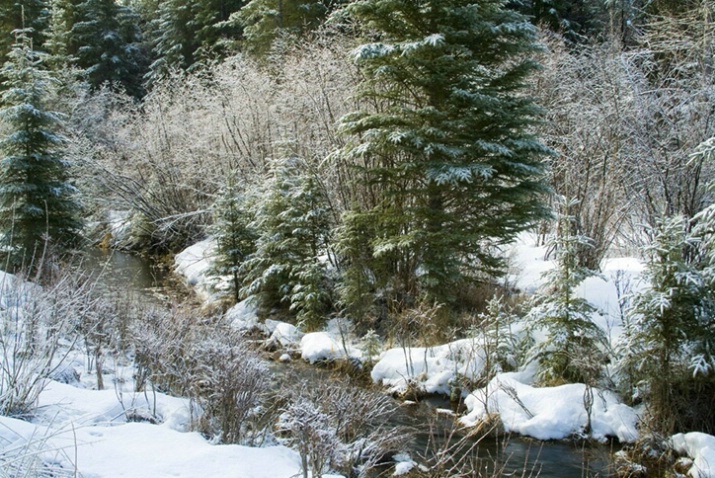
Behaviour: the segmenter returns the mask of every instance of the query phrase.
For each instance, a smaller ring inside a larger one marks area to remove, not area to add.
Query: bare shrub
[[[203,420],[207,424],[209,433],[216,433],[222,443],[236,443],[248,441],[250,437],[244,439],[244,434],[248,433],[247,424],[267,396],[270,384],[268,368],[264,361],[243,342],[241,337],[215,336],[198,343],[194,347],[195,368],[192,372],[197,388],[198,400],[204,411]]]
[[[394,401],[381,394],[336,382],[324,387],[310,387],[307,383],[293,393],[279,423],[279,430],[288,435],[288,442],[296,446],[301,455],[304,478],[310,470],[314,476],[332,469],[338,470],[350,477],[364,477],[388,452],[402,449],[409,441],[404,430],[386,425],[386,420],[397,411]]]
[[[199,425],[205,434],[215,437],[223,443],[253,442],[262,431],[257,424],[260,419],[259,410],[269,391],[270,375],[266,366],[256,353],[249,349],[242,336],[224,328],[212,318],[202,318],[190,313],[175,311],[160,312],[151,310],[137,325],[135,335],[136,386],[139,391],[158,390],[189,398],[203,410]]]
[[[62,364],[74,342],[72,331],[76,317],[82,314],[87,300],[87,289],[78,286],[71,273],[61,274],[44,288],[26,281],[22,277],[1,273],[0,282],[0,358],[0,415],[13,416],[25,416],[31,414],[39,393],[43,390],[47,378]]]
[[[200,72],[169,75],[157,84],[141,106],[104,95],[88,99],[76,112],[75,132],[83,147],[77,149],[75,156],[82,163],[80,184],[108,191],[108,199],[99,208],[117,207],[134,211],[134,245],[176,250],[203,233],[211,220],[210,207],[226,178],[234,173],[244,189],[260,182],[263,172],[273,159],[287,155],[305,157],[323,178],[321,186],[336,207],[343,202],[340,188],[347,188],[343,171],[321,163],[323,158],[340,144],[334,121],[352,108],[347,107],[354,69],[336,42],[318,42],[303,44],[277,59],[266,68],[241,55],[234,56],[215,66]],[[84,121],[83,114],[99,120]],[[111,127],[100,126],[106,121]]]

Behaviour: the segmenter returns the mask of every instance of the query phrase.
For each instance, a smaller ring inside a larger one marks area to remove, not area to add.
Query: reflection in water
[[[118,251],[95,249],[94,248],[87,251],[83,259],[81,268],[83,272],[90,274],[95,281],[95,287],[111,296],[130,296],[152,301],[166,301],[167,282],[169,275],[166,269],[153,264],[142,257]]]

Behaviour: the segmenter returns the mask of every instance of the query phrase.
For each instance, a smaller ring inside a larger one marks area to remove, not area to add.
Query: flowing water
[[[570,441],[543,442],[514,436],[506,438],[484,438],[467,452],[479,460],[484,476],[489,476],[494,467],[500,467],[506,476],[522,477],[563,478],[611,477],[609,469],[611,450],[608,446],[592,446]],[[179,293],[173,289],[168,271],[144,258],[116,251],[91,250],[83,264],[85,272],[98,276],[97,286],[105,289],[107,293],[133,296],[135,300],[147,300],[156,305],[170,303],[172,296]],[[446,447],[450,441],[461,438],[464,432],[451,433],[454,428],[454,417],[436,411],[452,408],[450,402],[443,398],[430,398],[413,405],[400,406],[390,423],[396,427],[407,427],[413,436],[412,457],[428,456],[436,450]],[[307,381],[319,386],[334,379],[329,372],[298,362],[277,365],[273,368],[282,387]]]

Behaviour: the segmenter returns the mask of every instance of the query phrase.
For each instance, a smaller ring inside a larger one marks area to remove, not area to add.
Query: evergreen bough
[[[327,258],[330,229],[328,202],[316,177],[304,161],[296,158],[291,158],[277,163],[273,168],[254,220],[251,225],[258,233],[255,252],[246,260],[241,269],[245,276],[242,294],[255,298],[262,309],[269,309],[280,304],[287,305],[289,310],[297,315],[298,320],[311,328],[323,324],[330,299],[329,289],[327,283]]]
[[[506,8],[502,0],[471,1],[465,0],[359,0],[347,5],[346,12],[371,40],[353,52],[364,77],[361,96],[365,110],[347,115],[342,121],[342,129],[353,138],[334,158],[357,167],[370,204],[355,204],[341,241],[351,244],[344,249],[360,249],[361,255],[346,258],[358,270],[351,277],[372,276],[373,290],[384,290],[402,303],[414,303],[422,295],[441,303],[455,302],[457,290],[467,282],[502,271],[503,262],[494,247],[511,241],[517,234],[548,214],[540,196],[547,190],[541,157],[549,152],[530,132],[540,112],[522,88],[537,65],[528,58],[537,51],[534,28],[521,15]],[[368,236],[350,237],[350,230],[365,231],[370,228]],[[351,288],[350,278],[344,287]]]
[[[53,81],[48,72],[41,68],[42,55],[33,50],[26,31],[16,31],[17,39],[7,61],[0,72],[3,79],[1,100],[0,119],[3,123],[4,135],[0,142],[0,243],[11,267],[28,266],[43,254],[48,243],[58,247],[70,246],[78,239],[81,225],[78,215],[80,208],[76,198],[76,190],[69,181],[69,164],[62,158],[62,145],[65,140],[58,132],[62,124],[59,114],[47,110],[45,106],[52,92]]]

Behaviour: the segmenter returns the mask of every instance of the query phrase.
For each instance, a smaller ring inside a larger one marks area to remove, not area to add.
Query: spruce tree
[[[622,368],[636,388],[636,395],[647,399],[651,429],[668,435],[678,431],[701,430],[711,433],[715,428],[715,416],[710,412],[712,408],[711,399],[715,386],[713,347],[713,329],[715,322],[714,297],[712,277],[712,207],[697,215],[700,222],[691,233],[692,224],[682,216],[665,217],[651,230],[652,242],[644,248],[646,269],[643,275],[649,285],[633,295],[631,307],[627,314]]]
[[[132,9],[118,4],[113,0],[85,0],[73,6],[74,21],[67,36],[69,43],[68,53],[72,55],[75,65],[85,71],[88,83],[95,89],[107,85],[113,88],[121,88],[137,98],[143,95],[142,83],[146,64],[146,55],[141,46],[141,33],[138,28],[139,18]],[[65,10],[64,15],[68,15],[69,11]]]
[[[235,301],[239,301],[241,285],[243,278],[240,267],[255,250],[257,235],[250,223],[253,219],[253,215],[249,212],[248,202],[244,194],[239,188],[236,175],[231,173],[214,207],[214,222],[211,231],[217,242],[217,259],[214,265],[214,273],[221,276],[228,275],[231,279],[231,292]]]
[[[243,294],[255,298],[262,309],[269,309],[282,304],[297,315],[298,320],[310,327],[314,327],[322,323],[329,301],[326,264],[322,257],[326,256],[330,229],[327,201],[315,175],[302,160],[293,158],[281,162],[274,167],[259,206],[253,226],[259,235],[255,251],[242,266],[242,271],[245,275]]]
[[[48,23],[48,13],[47,2],[44,0],[34,0],[12,1],[5,0],[0,3],[0,57],[3,63],[7,58],[7,56],[13,47],[13,31],[20,29],[25,29],[25,35],[31,40],[34,47],[40,47],[42,43],[42,35]]]
[[[592,247],[591,241],[587,238],[574,233],[573,217],[569,215],[569,210],[576,206],[574,201],[563,201],[563,215],[559,219],[557,234],[549,245],[556,255],[555,268],[546,274],[546,289],[535,298],[535,305],[527,314],[527,320],[533,327],[547,331],[547,338],[532,350],[531,355],[540,364],[539,377],[543,383],[556,384],[564,382],[581,382],[592,386],[600,376],[605,362],[606,334],[592,321],[597,309],[586,300],[576,295],[576,288],[586,279],[597,275],[597,273],[581,264],[579,251],[586,247]]]
[[[542,156],[549,152],[530,132],[540,112],[523,90],[530,74],[538,67],[529,57],[536,52],[535,29],[519,14],[506,8],[502,0],[469,1],[465,0],[359,0],[347,6],[346,11],[373,41],[356,49],[355,56],[365,78],[361,95],[364,105],[375,106],[349,115],[342,120],[343,130],[353,138],[334,158],[358,166],[365,186],[374,201],[371,205],[357,205],[351,216],[356,223],[373,224],[374,234],[362,241],[377,262],[391,265],[388,271],[377,270],[376,287],[396,278],[394,296],[412,302],[421,293],[438,302],[454,302],[455,292],[466,282],[501,271],[503,264],[494,247],[511,241],[517,234],[548,214],[541,195],[547,191]]]
[[[221,58],[231,50],[231,46],[241,34],[241,27],[235,22],[229,21],[231,15],[241,9],[244,4],[243,0],[168,0],[160,4],[154,27],[154,54],[156,59],[152,64],[148,76],[150,83],[155,81],[172,70],[191,70],[214,58]]]
[[[244,43],[247,50],[259,56],[267,53],[276,39],[282,35],[286,34],[299,36],[315,29],[325,20],[330,12],[340,4],[347,2],[343,0],[292,0],[253,0],[237,13],[235,20],[244,27]]]
[[[4,136],[0,141],[0,226],[2,249],[7,254],[11,267],[29,266],[35,258],[42,254],[47,243],[60,248],[72,245],[79,236],[81,223],[78,217],[79,205],[76,199],[76,191],[69,181],[68,163],[62,158],[62,146],[64,139],[58,132],[61,126],[61,120],[58,114],[44,109],[54,83],[46,70],[41,67],[42,55],[32,49],[30,40],[26,31],[18,31],[16,43],[0,73],[3,79],[2,107],[0,111],[0,119],[3,123]]]

